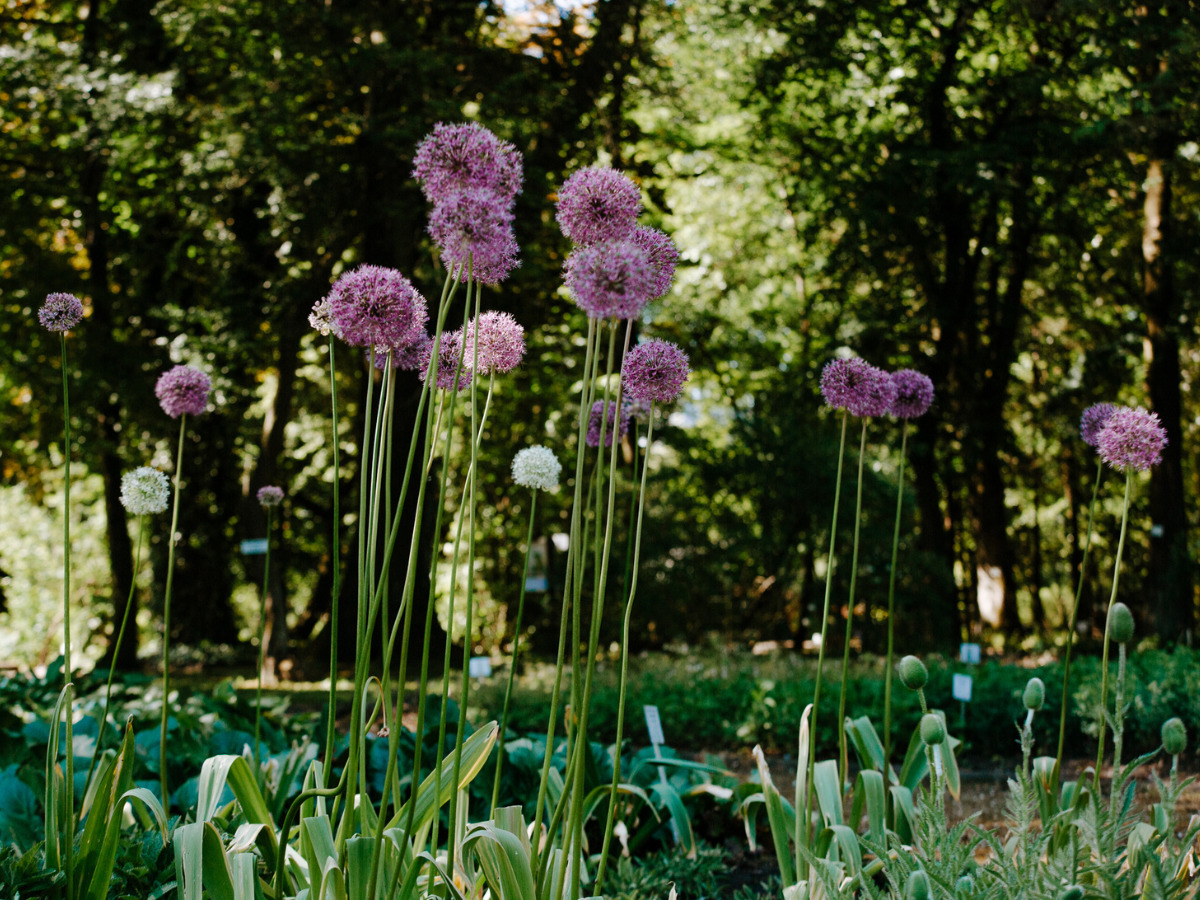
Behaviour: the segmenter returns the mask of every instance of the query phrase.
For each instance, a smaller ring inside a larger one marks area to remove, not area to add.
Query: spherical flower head
[[[648,421],[652,412],[652,406],[650,402],[645,400],[636,399],[623,401],[623,405],[627,416],[631,419],[639,421]]]
[[[438,345],[436,384],[437,389],[464,391],[470,386],[472,374],[469,368],[464,365],[459,372],[463,344],[462,329],[442,334]],[[421,379],[428,382],[434,347],[430,339],[420,370]],[[455,380],[456,372],[459,373],[456,387]]]
[[[539,445],[520,450],[515,456],[512,465],[513,480],[519,485],[537,490],[550,491],[557,488],[561,472],[561,465],[551,449]]]
[[[83,304],[79,298],[69,293],[51,293],[46,298],[38,314],[40,324],[51,332],[65,332],[73,328],[82,320],[84,313]]]
[[[1080,433],[1084,442],[1093,447],[1097,447],[1100,432],[1113,414],[1119,408],[1115,403],[1101,402],[1088,407],[1082,414],[1080,424]]]
[[[408,344],[398,348],[380,347],[374,347],[374,364],[377,369],[382,370],[389,365],[394,369],[413,371],[421,371],[429,357],[432,340],[430,336],[422,332],[415,340]],[[370,359],[372,350],[368,348],[365,353]]]
[[[183,415],[199,415],[206,411],[212,384],[209,376],[197,369],[184,365],[177,365],[160,376],[156,384],[155,392],[163,411],[172,418],[177,418]]]
[[[1180,718],[1176,717],[1165,721],[1161,727],[1161,736],[1163,747],[1166,753],[1173,756],[1181,755],[1186,750],[1187,742],[1187,733],[1185,724]]]
[[[470,321],[466,327],[464,349],[466,365],[473,365],[474,370],[480,374],[507,373],[519,365],[525,353],[525,335],[523,327],[509,313],[489,311]],[[476,338],[477,322],[478,320],[478,337]]]
[[[1144,471],[1161,462],[1162,451],[1167,443],[1167,434],[1157,415],[1142,408],[1123,407],[1114,411],[1099,432],[1096,445],[1101,458],[1107,464],[1118,469],[1135,469]]]
[[[267,485],[260,488],[256,493],[256,497],[261,506],[268,509],[279,506],[282,502],[284,497],[284,490],[280,487],[271,485]]]
[[[327,297],[333,333],[352,346],[367,347],[372,345],[403,346],[415,341],[424,330],[428,318],[425,300],[406,277],[394,269],[371,265],[362,265],[338,278]]]
[[[850,357],[836,359],[826,364],[821,375],[820,388],[826,404],[835,409],[848,409],[850,405],[859,395],[872,367],[864,360],[858,357]]]
[[[593,404],[590,414],[586,442],[589,447],[598,447],[600,443],[601,418],[604,413],[605,401],[597,401]],[[607,421],[605,425],[604,445],[608,448],[612,446],[615,428],[615,420],[617,409],[615,401],[609,401],[607,405]],[[622,408],[619,425],[620,434],[625,434],[628,430],[630,422],[630,417],[627,409]]]
[[[653,270],[646,251],[631,241],[612,241],[578,248],[568,256],[565,266],[565,283],[575,302],[590,318],[599,319],[611,318],[632,319],[638,316],[650,298],[654,282]]]
[[[309,325],[323,336],[329,336],[332,332],[333,326],[330,314],[331,308],[328,297],[319,300],[315,303],[308,317]]]
[[[425,137],[418,146],[414,159],[413,177],[421,184],[424,195],[429,202],[436,203],[455,192],[479,189],[495,192],[505,203],[510,203],[520,190],[523,177],[523,165],[520,153],[512,144],[502,140],[486,128],[476,123],[445,124],[438,123],[431,134]]]
[[[447,194],[435,206],[430,216],[429,231],[447,268],[459,270],[484,283],[496,284],[504,280],[519,263],[519,249],[513,233],[513,215],[510,204],[493,191],[482,189],[470,189]]]
[[[1046,691],[1044,682],[1039,677],[1032,677],[1027,683],[1023,693],[1023,704],[1026,710],[1031,711],[1037,711],[1043,708],[1045,700],[1045,695]]]
[[[654,276],[649,299],[653,301],[661,298],[668,292],[672,284],[679,254],[671,238],[663,232],[647,226],[636,225],[631,236],[632,242],[646,251]]]
[[[680,347],[666,340],[652,339],[640,344],[629,352],[622,365],[623,394],[632,400],[651,402],[669,403],[678,398],[690,373],[688,356]]]
[[[934,397],[934,388],[932,380],[923,374],[914,370],[905,369],[891,373],[890,378],[896,390],[896,395],[889,412],[893,417],[908,419],[919,417],[927,411]]]
[[[563,234],[574,243],[584,245],[605,241],[625,239],[633,232],[642,207],[640,191],[636,184],[622,172],[606,167],[589,167],[576,172],[567,179],[559,190],[556,208],[556,217]]]
[[[897,392],[896,386],[886,371],[872,366],[868,368],[864,378],[855,394],[851,399],[847,407],[850,414],[861,418],[882,416],[890,412],[894,406]]]
[[[120,501],[126,510],[133,515],[143,515],[160,513],[166,510],[170,493],[168,477],[163,473],[151,467],[144,466],[123,474],[121,482]]]

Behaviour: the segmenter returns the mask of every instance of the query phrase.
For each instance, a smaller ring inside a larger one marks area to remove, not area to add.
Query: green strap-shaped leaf
[[[497,900],[536,900],[536,889],[528,851],[518,836],[492,823],[482,823],[472,827],[463,843],[463,851],[473,851]]]
[[[846,731],[859,759],[860,764],[863,769],[873,769],[883,772],[887,771],[891,768],[885,765],[883,745],[869,718],[864,716],[846,722]],[[891,772],[891,779],[895,778],[895,774]]]
[[[498,737],[499,727],[496,722],[491,722],[479,729],[463,742],[459,784],[453,785],[453,753],[447,755],[438,765],[442,779],[440,796],[435,796],[437,770],[429,774],[420,784],[415,800],[414,830],[419,830],[427,823],[441,806],[448,803],[454,790],[466,787],[476,777],[486,761]],[[387,826],[393,827],[407,822],[408,808],[410,800],[400,807]]]
[[[873,842],[883,846],[885,836],[886,816],[886,790],[882,773],[876,770],[861,770],[856,780],[852,805],[851,822],[855,823],[859,822],[865,809],[868,822],[868,835]]]
[[[211,822],[197,822],[176,827],[172,839],[176,853],[176,874],[181,900],[201,900],[206,890],[212,900],[235,900],[232,870],[218,831]]]
[[[51,715],[51,723],[47,743],[45,775],[45,849],[47,870],[56,871],[63,869],[63,852],[70,852],[72,842],[70,833],[64,836],[61,829],[69,818],[66,814],[67,802],[65,779],[58,762],[60,723],[65,709],[71,710],[74,686],[67,683],[60,693]]]
[[[912,844],[913,832],[917,818],[912,791],[906,787],[899,785],[894,785],[888,790],[892,800],[892,817],[891,827],[903,844]]]
[[[823,760],[815,765],[813,778],[819,806],[824,820],[827,826],[844,824],[841,783],[836,760]]]
[[[269,826],[264,832],[266,839],[263,843],[264,858],[269,869],[274,867],[278,847],[275,834],[275,823],[268,805],[262,794],[249,763],[241,756],[225,754],[207,758],[203,764],[199,780],[196,819],[201,823],[210,821],[220,808],[220,799],[227,783],[248,822]]]
[[[763,796],[767,811],[770,830],[782,881],[786,885],[792,884],[795,880],[792,856],[789,850],[789,832],[783,809],[783,801],[771,778],[765,758],[760,746],[756,746],[753,750],[763,788]]]
[[[659,783],[652,786],[651,791],[661,802],[670,813],[671,819],[675,822],[681,846],[689,859],[695,859],[697,851],[695,840],[689,816],[681,796],[673,786]]]

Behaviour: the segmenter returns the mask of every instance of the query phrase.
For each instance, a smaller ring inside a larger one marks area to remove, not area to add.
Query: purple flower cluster
[[[38,314],[40,324],[51,332],[65,332],[73,328],[82,320],[84,313],[84,307],[79,298],[69,293],[51,293],[46,298]]]
[[[665,296],[672,283],[678,259],[678,251],[670,237],[661,231],[647,226],[636,225],[631,237],[632,242],[646,252],[653,275],[653,280],[649,298],[651,302]]]
[[[654,276],[647,253],[632,241],[620,240],[577,248],[567,257],[565,283],[577,304],[591,318],[601,319],[613,317],[624,319],[636,318],[646,304],[655,285]]]
[[[461,329],[442,333],[438,347],[435,387],[442,390],[456,390],[461,393],[470,386],[472,375],[471,370],[465,365],[460,368],[463,344],[463,333]],[[428,381],[433,358],[434,341],[430,340],[425,351],[420,370],[420,375],[423,381]],[[456,371],[458,373],[457,386],[455,380]]]
[[[1080,431],[1083,441],[1090,446],[1097,447],[1099,434],[1112,415],[1119,408],[1115,403],[1101,402],[1088,407],[1082,414],[1080,424]]]
[[[524,357],[525,349],[524,329],[509,313],[490,311],[481,314],[478,319],[478,336],[476,340],[476,320],[472,319],[466,326],[464,349],[467,366],[474,360],[474,370],[480,374],[505,373],[517,367]]]
[[[690,373],[688,356],[681,348],[670,342],[652,338],[632,349],[623,362],[621,375],[624,395],[633,401],[670,403],[677,399]]]
[[[484,189],[468,189],[449,195],[435,205],[429,220],[429,231],[447,266],[465,273],[484,283],[496,284],[504,280],[519,263],[519,249],[514,236],[512,204],[492,191]]]
[[[260,488],[256,493],[256,497],[261,506],[265,508],[270,508],[278,506],[282,503],[284,496],[284,490],[280,487],[271,485],[267,485]]]
[[[605,411],[605,401],[601,400],[594,403],[591,410],[586,438],[586,444],[590,447],[598,447],[600,443],[600,436],[602,417]],[[608,401],[607,406],[607,421],[605,425],[604,445],[608,448],[612,446],[615,428],[614,427],[616,417],[617,407],[614,401]],[[630,421],[630,412],[623,404],[621,410],[619,430],[622,435],[628,432]]]
[[[155,393],[164,412],[173,419],[183,415],[199,415],[206,411],[212,385],[209,376],[195,368],[184,365],[177,365],[160,376],[156,384]]]
[[[859,357],[851,357],[832,361],[825,366],[821,376],[820,387],[827,404],[836,409],[844,409],[856,417],[876,417],[890,413],[897,394],[897,388],[888,373],[867,363]]]
[[[628,176],[611,168],[594,166],[580,170],[569,177],[559,190],[556,208],[556,217],[563,234],[574,243],[584,245],[607,241],[621,240],[631,236],[642,208],[640,190]]]
[[[1117,469],[1125,470],[1134,469],[1144,471],[1161,462],[1162,451],[1167,443],[1167,435],[1156,414],[1139,407],[1122,407],[1112,411],[1096,437],[1096,447],[1103,462]]]
[[[428,316],[425,300],[406,277],[394,269],[371,265],[363,265],[338,278],[326,299],[328,303],[328,316],[333,333],[352,346],[367,347],[373,346],[403,347],[415,342],[424,331]]]
[[[932,403],[934,395],[934,385],[929,377],[914,370],[904,369],[891,373],[890,377],[896,392],[890,411],[892,416],[905,419],[916,418],[924,414]]]
[[[423,332],[413,341],[401,347],[374,347],[374,364],[377,369],[382,370],[390,364],[391,368],[412,371],[420,371],[425,363],[430,353],[430,346],[433,340]],[[366,354],[369,359],[371,353],[371,348],[367,348]]]

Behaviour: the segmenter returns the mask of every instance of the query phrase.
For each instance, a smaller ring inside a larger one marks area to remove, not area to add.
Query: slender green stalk
[[[849,660],[856,591],[856,583],[860,535],[863,483],[863,470],[867,429],[869,418],[864,418],[862,424],[858,465],[858,476],[848,604],[847,605],[846,628],[843,653],[837,726],[839,737],[839,776],[842,785],[848,777],[848,751],[845,724],[845,715]]]
[[[1133,474],[1133,467],[1126,467],[1126,481],[1118,547],[1114,567],[1112,590],[1106,617],[1102,656],[1102,677],[1100,707],[1100,718],[1097,756],[1094,777],[1094,789],[1099,795],[1100,778],[1106,733],[1106,723],[1108,679],[1108,656],[1110,637],[1111,612],[1112,604],[1116,601],[1121,563],[1126,532]]]
[[[514,629],[513,647],[510,660],[508,677],[502,711],[497,762],[491,799],[489,818],[494,814],[498,801],[505,753],[504,744],[508,723],[510,704],[519,657],[519,647],[526,591],[526,581],[528,577],[538,492],[536,488],[531,491],[529,523],[525,545],[526,549],[525,559],[519,595],[518,608]]]
[[[1088,525],[1078,575],[1077,586],[1069,617],[1067,633],[1067,643],[1064,656],[1064,668],[1056,758],[1054,783],[1057,784],[1057,774],[1062,761],[1069,694],[1071,656],[1074,640],[1077,616],[1092,538],[1095,519],[1095,508],[1103,473],[1103,461],[1098,457],[1096,475],[1088,511]]]
[[[621,660],[618,690],[619,699],[612,781],[610,786],[608,810],[594,894],[602,895],[603,885],[614,826],[617,792],[620,783],[621,753],[627,689],[628,651],[633,603],[636,595],[647,478],[651,443],[653,435],[653,405],[652,403],[647,430],[647,448],[643,463],[640,484],[636,493],[637,505],[637,515],[633,541],[634,545],[623,624],[621,647]]]
[[[267,544],[264,559],[264,568],[260,600],[257,638],[258,642],[258,668],[256,682],[255,707],[254,756],[255,778],[261,777],[261,763],[260,748],[262,680],[265,661],[265,646],[264,639],[265,631],[266,603],[269,587],[270,559],[270,541],[273,509],[269,505],[266,509],[267,521]]]
[[[72,684],[71,631],[70,608],[71,564],[70,524],[71,505],[70,500],[71,478],[71,439],[66,346],[66,331],[60,333],[61,370],[63,389],[64,447],[64,513],[63,517],[64,553],[63,597],[64,643],[64,666],[63,673],[64,689]],[[73,696],[66,708],[65,735],[65,781],[67,806],[65,820],[70,838],[66,850],[67,896],[72,899],[74,892],[74,862],[73,839],[75,828],[74,793],[73,706]]]
[[[818,739],[819,732],[817,727],[822,681],[822,672],[830,607],[835,558],[836,537],[846,437],[849,413],[843,409],[841,435],[835,487],[832,522],[830,529],[828,561],[826,568],[826,585],[821,624],[810,733],[814,742]],[[808,846],[810,842],[812,799],[816,751],[810,753],[806,778],[805,802],[803,819],[797,815],[795,829],[796,859],[797,871],[808,871],[800,850],[801,846]]]
[[[335,728],[338,672],[339,609],[341,583],[340,500],[340,448],[335,357],[335,338],[331,332],[329,339],[330,382],[333,466],[333,522],[331,552],[332,580],[330,614],[330,681],[326,728],[324,763],[325,787],[331,788],[336,744],[336,732]]]
[[[1124,725],[1124,692],[1126,677],[1126,646],[1121,642],[1118,646],[1118,671],[1114,695],[1113,732],[1113,765],[1114,781],[1119,776],[1119,772],[1122,761]],[[1117,795],[1115,791],[1110,790],[1110,815],[1116,815]]]
[[[884,750],[884,763],[885,771],[890,764],[892,727],[891,726],[892,706],[891,702],[894,658],[894,602],[897,571],[899,538],[902,517],[907,438],[908,434],[908,418],[902,420],[902,441],[900,455],[898,476],[897,499],[889,578],[887,617],[888,624],[885,677]]]
[[[160,740],[159,755],[161,800],[165,811],[169,811],[170,805],[167,766],[167,743],[169,676],[170,613],[175,565],[176,534],[178,526],[179,503],[184,442],[187,414],[180,415],[180,427],[176,459],[171,523],[168,546],[168,560],[163,610],[162,639],[162,704],[160,724]]]

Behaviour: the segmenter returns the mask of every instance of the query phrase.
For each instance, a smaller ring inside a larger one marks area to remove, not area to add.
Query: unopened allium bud
[[[1033,677],[1028,681],[1023,694],[1023,702],[1026,709],[1030,711],[1035,711],[1039,710],[1043,707],[1045,700],[1045,684],[1039,677]]]
[[[1125,644],[1133,639],[1135,631],[1134,619],[1130,610],[1124,603],[1118,601],[1111,606],[1108,619],[1110,637],[1119,644]]]
[[[1182,754],[1186,750],[1187,742],[1187,732],[1183,721],[1177,716],[1164,722],[1161,729],[1161,737],[1164,750],[1170,755],[1175,756]]]
[[[905,900],[931,900],[931,888],[929,878],[923,870],[916,870],[910,874],[907,880],[904,892]]]
[[[151,467],[144,466],[123,474],[121,482],[120,501],[127,511],[134,515],[142,515],[160,513],[166,510],[170,494],[168,478],[165,474]]]
[[[282,503],[284,496],[283,489],[277,486],[267,485],[259,489],[256,494],[257,499],[261,506],[265,508],[269,508],[278,506]]]
[[[916,691],[921,689],[927,684],[928,676],[926,668],[919,658],[909,655],[902,658],[898,665],[899,677],[906,688]]]
[[[921,718],[919,729],[922,742],[929,746],[938,745],[944,741],[946,734],[945,727],[940,717],[933,713],[928,713]]]

